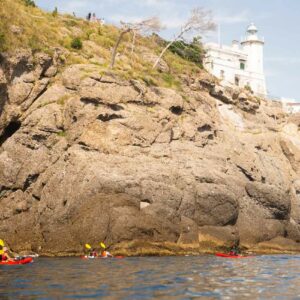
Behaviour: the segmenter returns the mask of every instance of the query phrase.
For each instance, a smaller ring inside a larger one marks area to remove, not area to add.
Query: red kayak
[[[215,255],[219,257],[228,258],[246,258],[251,256],[237,255],[233,255],[222,253],[216,253]]]
[[[0,261],[0,265],[21,265],[31,263],[33,262],[33,258],[29,257],[24,258],[19,260],[7,261]]]

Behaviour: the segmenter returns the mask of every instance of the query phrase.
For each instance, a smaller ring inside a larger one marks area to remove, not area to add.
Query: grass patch
[[[158,83],[157,82],[154,78],[147,76],[140,78],[145,82],[148,87],[153,86],[158,86]]]
[[[82,42],[80,38],[77,37],[75,38],[71,41],[71,48],[78,50],[82,49],[83,45],[82,46]]]
[[[0,32],[0,51],[2,52],[7,50],[6,41],[4,33]]]
[[[66,102],[71,96],[69,95],[65,95],[61,97],[57,100],[57,103],[62,106],[64,106]]]
[[[162,74],[162,78],[167,88],[168,87],[172,87],[174,83],[175,80],[173,75],[169,73],[164,73],[166,74]]]
[[[23,0],[0,0],[0,51],[13,51],[18,48],[30,48],[36,51],[47,51],[59,47],[67,50],[60,58],[66,65],[79,64],[90,64],[90,59],[94,57],[102,59],[98,65],[107,71],[111,57],[111,53],[120,33],[119,29],[111,25],[102,25],[69,15],[63,15],[56,11],[47,13],[32,5],[27,6]],[[166,52],[163,58],[168,65],[170,70],[167,74],[152,68],[152,63],[144,59],[144,52],[159,54],[164,47],[165,41],[157,36],[137,36],[134,54],[131,53],[131,35],[127,34],[119,47],[116,64],[113,73],[125,80],[134,79],[143,81],[148,86],[159,86],[176,89],[181,92],[181,78],[182,74],[196,77],[202,71],[200,62],[201,50],[199,45],[182,43],[177,43]],[[11,31],[11,25],[21,28],[21,34],[16,34]],[[90,42],[84,45],[85,40]],[[97,64],[93,59],[92,63]]]
[[[168,88],[174,88],[178,90],[181,90],[181,82],[177,79],[176,79],[174,75],[170,73],[164,73],[161,75],[163,82],[163,86],[167,87]]]
[[[72,53],[66,58],[65,64],[66,63],[67,65],[80,64],[85,64],[87,61],[82,57],[78,55],[76,55]]]
[[[66,131],[61,131],[57,133],[57,136],[62,137],[66,137]]]
[[[67,27],[72,27],[79,26],[80,24],[77,20],[70,18],[72,19],[64,19],[63,22]]]

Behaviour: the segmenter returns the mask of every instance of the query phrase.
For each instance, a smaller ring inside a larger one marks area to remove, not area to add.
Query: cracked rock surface
[[[0,64],[0,228],[0,234],[15,251],[30,250],[52,255],[79,254],[87,241],[92,244],[102,241],[112,246],[134,240],[161,243],[165,242],[200,245],[207,241],[222,245],[238,239],[246,247],[267,247],[300,250],[300,203],[299,172],[300,152],[299,117],[288,118],[278,104],[256,98],[244,91],[225,89],[209,81],[203,73],[203,78],[184,79],[182,91],[150,86],[135,80],[126,81],[110,74],[101,75],[96,65],[73,65],[59,69],[58,60],[45,54],[20,51],[11,56],[1,57]]]

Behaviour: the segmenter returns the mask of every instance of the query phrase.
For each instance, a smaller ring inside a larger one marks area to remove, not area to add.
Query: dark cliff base
[[[129,243],[123,242],[117,245],[113,246],[110,252],[114,255],[127,257],[148,256],[194,256],[211,254],[213,255],[218,252],[227,253],[229,252],[230,247],[223,245],[218,245],[212,242],[208,242],[200,244],[183,244],[181,245],[169,242],[159,243],[154,243],[142,241],[133,241]],[[281,240],[276,243],[257,246],[251,248],[245,247],[241,245],[241,250],[242,254],[247,255],[278,254],[283,254],[294,255],[300,253],[300,248],[295,245],[283,245]],[[78,256],[83,254],[76,251],[72,252],[72,251],[67,252],[55,253],[45,251],[39,256],[52,257],[65,257]]]

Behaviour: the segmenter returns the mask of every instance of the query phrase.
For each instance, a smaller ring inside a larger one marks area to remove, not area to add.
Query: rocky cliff
[[[300,184],[299,177],[300,143],[297,117],[289,118],[277,103],[256,98],[245,91],[221,88],[205,71],[196,76],[181,76],[181,90],[177,90],[145,85],[142,81],[122,79],[111,73],[101,71],[96,64],[77,64],[61,67],[59,50],[52,55],[17,50],[14,54],[1,55],[0,79],[0,235],[15,251],[30,250],[49,255],[68,255],[81,253],[86,242],[93,244],[103,241],[117,251],[126,250],[128,254],[171,253],[196,253],[226,245],[238,239],[242,246],[254,250],[300,251]]]

